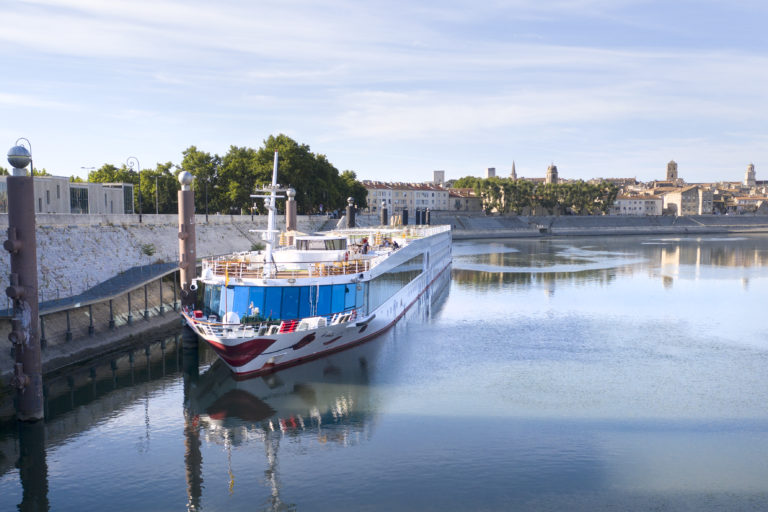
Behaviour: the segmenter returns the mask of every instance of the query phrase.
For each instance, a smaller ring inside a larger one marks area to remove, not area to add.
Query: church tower
[[[677,163],[672,159],[667,165],[666,181],[670,181],[675,182],[678,178],[678,167]]]
[[[514,181],[517,180],[517,177],[515,165],[514,159],[513,161],[511,171],[510,179]]]
[[[552,163],[547,170],[545,184],[558,184],[558,172],[557,167]]]
[[[751,162],[747,167],[745,174],[744,181],[744,186],[752,188],[756,186],[756,178],[754,166]]]

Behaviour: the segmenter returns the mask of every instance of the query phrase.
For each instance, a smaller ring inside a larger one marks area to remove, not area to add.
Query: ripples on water
[[[172,337],[162,355],[156,347],[149,363],[137,356],[133,373],[121,359],[116,376],[101,370],[52,385],[58,395],[49,399],[44,461],[47,492],[21,481],[15,431],[0,431],[0,510],[14,510],[24,490],[48,500],[52,510],[178,510],[185,507],[209,510],[758,510],[768,509],[768,350],[763,310],[768,298],[768,237],[758,236],[690,238],[642,237],[456,243],[451,281],[419,302],[405,321],[369,344],[263,378],[235,381],[207,350],[185,351],[180,336]]]

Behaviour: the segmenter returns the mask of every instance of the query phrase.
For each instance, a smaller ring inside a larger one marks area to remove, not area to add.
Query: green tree
[[[191,146],[183,151],[182,168],[195,176],[195,181],[193,184],[196,208],[198,212],[205,214],[206,200],[209,212],[216,212],[220,209],[216,192],[218,185],[219,178],[218,174],[221,164],[221,158],[217,155],[212,155],[209,153],[198,150],[195,146]]]
[[[170,214],[177,213],[178,209],[177,193],[178,189],[178,182],[176,178],[176,173],[172,171],[173,167],[172,162],[167,162],[163,164],[157,164],[156,170],[143,170],[141,177],[142,178],[141,189],[143,200],[142,205],[143,213],[154,213],[157,211],[161,214]]]
[[[345,195],[354,199],[357,206],[362,209],[368,207],[367,200],[368,191],[362,183],[357,180],[356,172],[349,170],[344,170],[340,177],[346,188]]]
[[[264,146],[257,151],[257,162],[256,185],[261,186],[271,182],[273,160],[275,151],[279,153],[278,182],[285,186],[291,186],[296,189],[297,210],[301,215],[319,211],[319,205],[323,204],[326,209],[343,208],[346,203],[348,188],[346,184],[341,178],[338,171],[327,159],[325,155],[312,153],[308,145],[298,143],[284,134],[268,137],[264,142]]]
[[[129,169],[124,165],[118,168],[111,164],[105,164],[98,169],[89,172],[87,181],[97,183],[130,183],[138,186],[138,175],[136,171]]]
[[[5,168],[4,167],[0,167],[0,176],[7,176],[9,175],[9,171]]]
[[[250,148],[231,146],[228,152],[223,158],[219,170],[219,177],[216,195],[216,201],[221,211],[228,213],[238,212],[244,208],[249,208],[251,204],[250,196],[253,192],[258,172],[257,168],[256,151]]]

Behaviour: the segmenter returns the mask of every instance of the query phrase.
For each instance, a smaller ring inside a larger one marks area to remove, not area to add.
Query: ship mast
[[[276,200],[286,196],[278,196],[276,192],[283,192],[288,189],[281,188],[277,183],[278,153],[279,152],[275,151],[271,186],[264,186],[260,192],[269,193],[269,195],[251,195],[250,198],[263,198],[265,207],[268,211],[268,221],[267,230],[250,230],[262,233],[262,238],[266,245],[266,250],[263,271],[264,278],[268,278],[272,276],[274,268],[273,255],[274,244],[279,233],[276,222]]]

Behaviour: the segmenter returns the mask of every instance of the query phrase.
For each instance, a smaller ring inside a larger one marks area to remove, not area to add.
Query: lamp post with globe
[[[126,164],[131,171],[133,171],[135,162],[139,180],[138,193],[139,220],[140,224],[142,221],[142,206],[141,183],[141,171],[139,162],[136,157],[131,156],[127,158]]]

